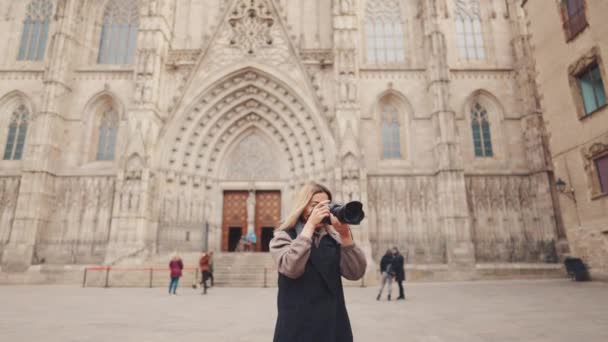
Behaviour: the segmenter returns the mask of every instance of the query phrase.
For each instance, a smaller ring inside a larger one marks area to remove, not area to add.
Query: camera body
[[[365,214],[362,208],[363,206],[361,202],[357,201],[352,201],[345,204],[340,204],[332,202],[328,204],[330,213],[334,215],[340,222],[353,225],[358,225],[365,218]],[[326,224],[331,224],[331,221],[330,217],[325,217],[322,222]]]

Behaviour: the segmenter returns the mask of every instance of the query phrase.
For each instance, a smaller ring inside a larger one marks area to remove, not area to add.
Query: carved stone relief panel
[[[387,248],[397,246],[407,258],[409,263],[426,264],[446,263],[446,240],[438,221],[438,215],[439,211],[436,193],[436,184],[433,177],[419,176],[369,176],[368,181],[368,189],[370,240],[375,257],[380,257]]]
[[[554,214],[549,210],[543,209],[537,205],[542,201],[537,193],[538,185],[534,177],[518,176],[468,176],[466,180],[467,198],[471,216],[473,240],[476,250],[476,261],[481,262],[556,262],[557,258],[555,245],[556,239]]]
[[[20,177],[1,177],[0,180],[0,249],[8,242],[10,237],[19,191],[20,181]]]
[[[48,228],[39,232],[36,248],[36,257],[40,262],[43,257],[47,262],[72,263],[100,262],[105,255],[105,251],[108,240],[113,206],[115,177],[66,177],[57,179],[55,186],[56,197],[50,223]]]
[[[240,141],[228,158],[228,162],[225,164],[227,168],[226,178],[233,180],[279,180],[279,165],[277,165],[277,160],[272,148],[265,139],[257,134],[250,134]]]
[[[291,54],[288,44],[288,38],[279,26],[269,3],[265,0],[242,0],[236,2],[235,6],[231,11],[229,17],[216,37],[213,48],[209,52],[206,60],[211,71],[233,64],[246,59],[273,66],[287,72],[293,71],[296,67],[295,59]]]

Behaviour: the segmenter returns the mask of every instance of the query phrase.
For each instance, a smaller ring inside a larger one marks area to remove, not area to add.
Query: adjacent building
[[[608,109],[606,97],[608,59],[608,24],[606,17],[608,2],[600,0],[573,0],[545,1],[527,0],[522,5],[526,13],[537,74],[536,78],[540,95],[542,110],[549,136],[551,155],[554,164],[557,187],[560,191],[559,202],[572,254],[582,258],[590,268],[592,277],[608,279]]]

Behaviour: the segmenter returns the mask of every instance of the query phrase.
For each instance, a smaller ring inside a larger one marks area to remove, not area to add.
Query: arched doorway
[[[234,248],[234,241],[253,225],[253,230],[257,236],[256,249],[264,250],[272,229],[284,213],[294,187],[313,179],[325,182],[332,178],[333,170],[326,161],[335,155],[335,144],[324,118],[315,110],[311,100],[303,98],[283,82],[268,73],[252,68],[245,68],[209,84],[189,105],[177,111],[171,122],[162,132],[164,144],[158,162],[161,178],[165,178],[172,191],[162,192],[160,197],[169,195],[179,197],[179,208],[190,208],[188,200],[193,199],[200,201],[194,205],[205,208],[204,213],[195,217],[195,224],[203,226],[209,221],[209,249],[230,251]],[[246,199],[249,195],[250,190],[254,190],[254,209],[248,214]],[[162,224],[165,230],[178,225]],[[175,220],[182,220],[181,216],[173,213]]]

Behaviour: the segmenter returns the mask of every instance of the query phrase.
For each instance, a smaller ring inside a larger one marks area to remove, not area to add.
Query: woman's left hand
[[[348,224],[342,223],[332,214],[330,214],[331,216],[331,224],[334,229],[340,234],[343,246],[349,246],[353,244],[352,236],[351,233],[350,228]]]

